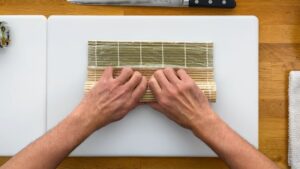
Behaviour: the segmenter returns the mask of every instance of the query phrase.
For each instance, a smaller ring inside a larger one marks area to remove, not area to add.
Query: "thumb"
[[[156,102],[151,102],[149,103],[148,103],[152,108],[160,112],[164,112],[163,108]]]

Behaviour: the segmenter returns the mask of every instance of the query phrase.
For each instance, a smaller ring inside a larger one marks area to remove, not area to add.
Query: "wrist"
[[[45,135],[51,138],[55,138],[54,140],[61,143],[59,145],[61,149],[57,151],[64,151],[68,152],[71,151],[85,139],[94,132],[94,128],[93,126],[83,113],[85,113],[78,108],[77,108],[72,112],[58,124],[52,129],[49,132],[49,134]]]
[[[211,110],[209,110],[209,111],[205,117],[204,118],[202,117],[195,121],[192,126],[192,130],[195,135],[206,143],[210,141],[211,138],[215,137],[217,138],[218,133],[223,132],[220,130],[222,130],[224,122],[220,119],[218,115]]]
[[[96,117],[96,114],[98,113],[95,113],[90,110],[83,105],[81,104],[70,114],[70,118],[72,118],[75,122],[79,123],[80,126],[87,131],[92,133],[93,132],[105,125],[101,122],[100,118],[101,119],[100,117]]]

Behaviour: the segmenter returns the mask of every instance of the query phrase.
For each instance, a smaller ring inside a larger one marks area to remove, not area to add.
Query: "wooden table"
[[[260,30],[259,79],[259,149],[282,168],[288,168],[287,164],[288,120],[288,75],[290,70],[300,70],[300,1],[298,0],[237,0],[238,6],[234,9],[179,8],[115,7],[87,6],[73,5],[68,3],[63,0],[0,0],[0,15],[7,14],[36,14],[49,16],[50,15],[100,15],[255,15],[259,18],[260,24]],[[111,169],[197,169],[203,168],[208,169],[219,169],[228,168],[220,159],[214,158],[139,158],[68,158],[61,164],[59,168],[64,169],[70,168],[75,169],[92,168]],[[0,157],[0,165],[4,163],[8,158]]]

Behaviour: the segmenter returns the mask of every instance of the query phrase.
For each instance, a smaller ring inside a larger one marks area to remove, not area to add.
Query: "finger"
[[[163,72],[168,80],[170,82],[174,84],[176,84],[180,82],[180,80],[176,74],[176,73],[173,68],[167,68],[163,70]]]
[[[104,68],[106,69],[104,70],[101,78],[106,79],[112,79],[113,77],[113,68],[111,67],[106,67],[108,68]]]
[[[138,105],[146,105],[148,103],[146,102],[139,102]]]
[[[185,70],[181,69],[180,68],[177,72],[177,74],[181,80],[185,81],[189,81],[192,80],[190,76],[187,74]]]
[[[149,87],[152,92],[156,98],[158,97],[161,91],[161,89],[157,81],[153,75],[152,74],[151,79],[150,77],[148,84],[149,82]]]
[[[164,112],[164,109],[156,102],[151,102],[149,103],[148,103],[152,108],[162,113]]]
[[[125,82],[125,87],[130,89],[131,90],[135,89],[137,85],[141,82],[142,78],[142,76],[140,72],[135,71],[130,79],[126,84]]]
[[[174,121],[175,121],[176,118],[171,114],[167,112],[169,111],[165,111],[165,110],[159,103],[155,102],[150,102],[149,104],[151,107],[159,112],[163,113],[165,116]]]
[[[142,77],[142,80],[141,81],[135,89],[132,94],[132,97],[135,99],[140,100],[141,97],[145,94],[147,87],[147,81],[146,77]]]
[[[127,82],[133,74],[133,70],[130,68],[127,67],[122,69],[120,75],[116,78],[116,82],[117,81],[121,84],[123,84]]]
[[[170,84],[168,80],[163,72],[163,70],[157,70],[156,72],[155,70],[154,76],[156,80],[161,88],[166,88],[170,86]]]

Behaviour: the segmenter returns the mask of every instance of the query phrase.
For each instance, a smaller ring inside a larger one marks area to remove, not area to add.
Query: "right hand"
[[[94,123],[95,129],[98,129],[112,122],[122,119],[127,113],[138,105],[140,99],[144,94],[146,90],[147,86],[147,79],[141,75],[141,73],[134,71],[130,68],[123,68],[119,76],[115,78],[113,76],[113,71],[112,67],[107,67],[104,71],[102,76],[90,92],[87,94],[78,107],[80,109],[84,116],[86,116],[91,123]]]
[[[200,125],[203,124],[203,125],[211,119],[216,117],[215,113],[211,109],[207,98],[204,94],[198,87],[188,74],[182,69],[180,69],[176,72],[171,68],[167,68],[162,70],[157,70],[149,80],[149,86],[152,92],[158,101],[150,104],[153,108],[165,114],[169,118],[185,128],[193,130]]]
[[[248,143],[235,132],[220,118],[212,110],[209,105],[208,100],[192,79],[187,74],[184,70],[180,69],[176,72],[172,68],[167,68],[163,70],[157,70],[151,78],[150,77],[149,84],[150,88],[157,99],[157,103],[151,103],[151,106],[155,109],[163,113],[168,117],[182,126],[192,130],[194,134],[207,144],[213,150],[227,163],[230,168],[243,169],[263,168],[266,169],[279,169],[274,163]]]

